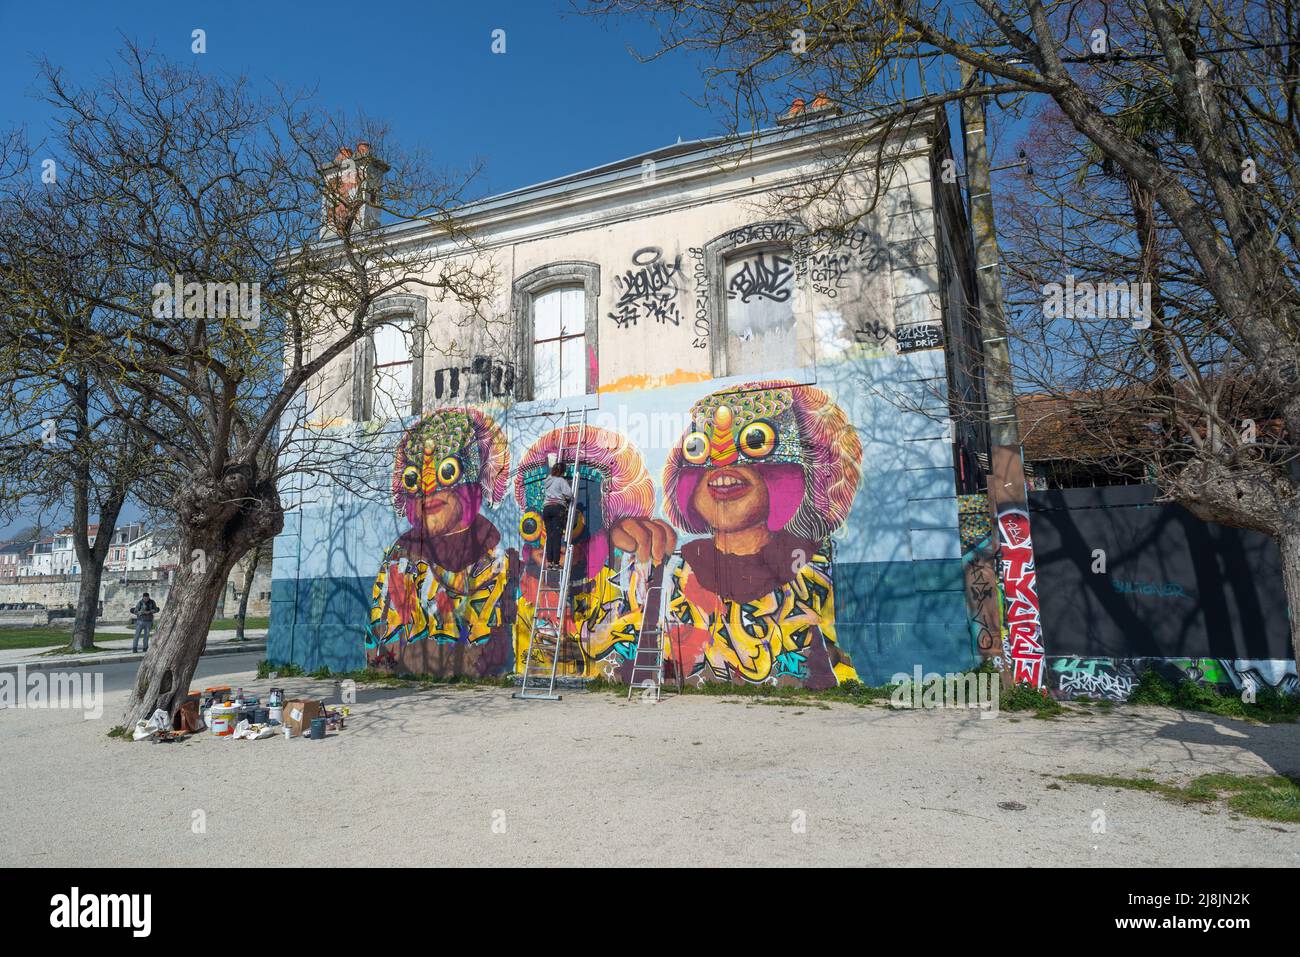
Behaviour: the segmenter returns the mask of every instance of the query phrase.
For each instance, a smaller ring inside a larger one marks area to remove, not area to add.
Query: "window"
[[[533,331],[532,354],[533,393],[534,399],[551,399],[584,394],[586,390],[585,361],[585,294],[582,286],[567,286],[548,290],[533,298]]]
[[[519,398],[548,400],[594,393],[599,387],[597,322],[600,287],[600,269],[598,264],[572,261],[556,263],[536,268],[518,276],[512,285],[512,316],[516,332],[516,386]]]
[[[400,294],[384,298],[375,304],[368,315],[368,322],[377,323],[369,335],[355,344],[353,355],[352,395],[352,418],[356,421],[392,421],[421,413],[422,403],[424,333],[427,323],[427,302],[422,296]]]
[[[725,258],[724,283],[726,294],[726,367],[728,375],[757,374],[799,365],[799,355],[794,307],[795,302],[793,256],[789,246],[779,246],[746,250]]]
[[[796,268],[795,250],[805,233],[801,226],[791,221],[776,220],[745,225],[722,234],[704,245],[704,268],[709,280],[708,316],[711,363],[714,376],[765,375],[779,369],[790,369],[805,365],[799,343],[797,311],[802,281]]]
[[[371,378],[372,405],[370,418],[382,421],[400,419],[409,413],[412,393],[413,355],[410,343],[410,317],[403,317],[377,328],[372,335],[374,363]]]

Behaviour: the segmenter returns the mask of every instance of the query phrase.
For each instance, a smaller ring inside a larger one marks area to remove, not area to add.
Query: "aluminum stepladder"
[[[668,620],[668,605],[663,600],[664,579],[668,562],[672,556],[666,556],[662,563],[652,568],[647,586],[643,616],[632,661],[632,668],[629,678],[628,702],[632,700],[633,692],[639,687],[644,691],[644,700],[660,701],[663,682],[665,626]],[[683,677],[679,652],[674,660],[677,688],[681,694]],[[646,675],[638,686],[638,674]]]
[[[542,555],[521,688],[511,696],[518,699],[559,701],[563,698],[554,692],[564,632],[564,624],[570,605],[568,594],[572,567],[571,540],[579,493],[581,454],[585,437],[587,410],[565,410],[557,461],[565,464],[565,452],[571,449],[573,454],[573,496],[568,506],[563,544],[563,557],[558,587],[550,587],[553,576]],[[554,636],[554,646],[548,681],[542,672],[545,668],[534,668],[534,647],[539,633],[545,637]],[[555,595],[555,606],[549,610],[552,616],[550,621],[542,622],[545,612],[541,601],[545,595]],[[575,436],[571,446],[569,442],[571,433]]]

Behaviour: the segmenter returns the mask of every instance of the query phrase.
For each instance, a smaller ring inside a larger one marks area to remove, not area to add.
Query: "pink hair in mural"
[[[540,527],[537,523],[529,524],[529,516],[541,511],[540,482],[546,473],[552,456],[559,460],[563,449],[564,463],[573,463],[580,433],[582,437],[580,456],[583,480],[579,488],[594,481],[599,482],[599,500],[575,537],[583,540],[587,574],[593,577],[608,559],[610,546],[606,532],[625,518],[647,518],[654,510],[654,487],[639,451],[616,433],[599,427],[587,425],[584,433],[577,425],[546,432],[528,449],[520,463],[515,480],[515,497],[524,515],[523,523],[527,528]],[[529,542],[529,533],[525,530],[525,541]]]

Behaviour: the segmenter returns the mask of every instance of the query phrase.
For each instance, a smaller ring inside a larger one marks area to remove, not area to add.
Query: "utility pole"
[[[1019,435],[996,233],[987,142],[985,105],[982,96],[961,99],[969,210],[975,260],[984,389],[992,475],[987,476],[990,511],[998,543],[997,563],[1003,599],[1002,646],[991,655],[1001,663],[1003,684],[1027,683],[1040,688],[1044,682],[1045,663],[1023,461]],[[963,90],[980,82],[978,73],[968,63],[960,63]]]

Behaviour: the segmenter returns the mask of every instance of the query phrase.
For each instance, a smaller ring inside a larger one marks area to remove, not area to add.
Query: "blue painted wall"
[[[764,378],[787,378],[824,389],[842,408],[859,433],[863,448],[860,482],[848,520],[833,536],[837,637],[864,681],[880,685],[896,672],[961,670],[978,662],[967,631],[951,442],[947,432],[942,349],[902,355],[877,351],[831,365],[778,372]],[[363,633],[368,620],[373,579],[385,548],[406,530],[405,519],[394,513],[386,491],[393,447],[407,421],[383,428],[318,434],[321,442],[347,447],[348,476],[296,476],[281,493],[292,510],[274,544],[272,602],[267,658],[276,663],[292,662],[308,669],[354,670],[364,666]],[[583,397],[591,424],[617,429],[640,448],[660,496],[667,450],[677,442],[691,403],[714,391],[743,384],[747,379],[723,379],[647,391]],[[537,437],[560,424],[557,404],[519,403],[507,408],[481,407],[507,431],[514,464]],[[502,530],[504,543],[518,546],[519,509],[511,498],[483,512]],[[374,491],[356,490],[364,482]]]

